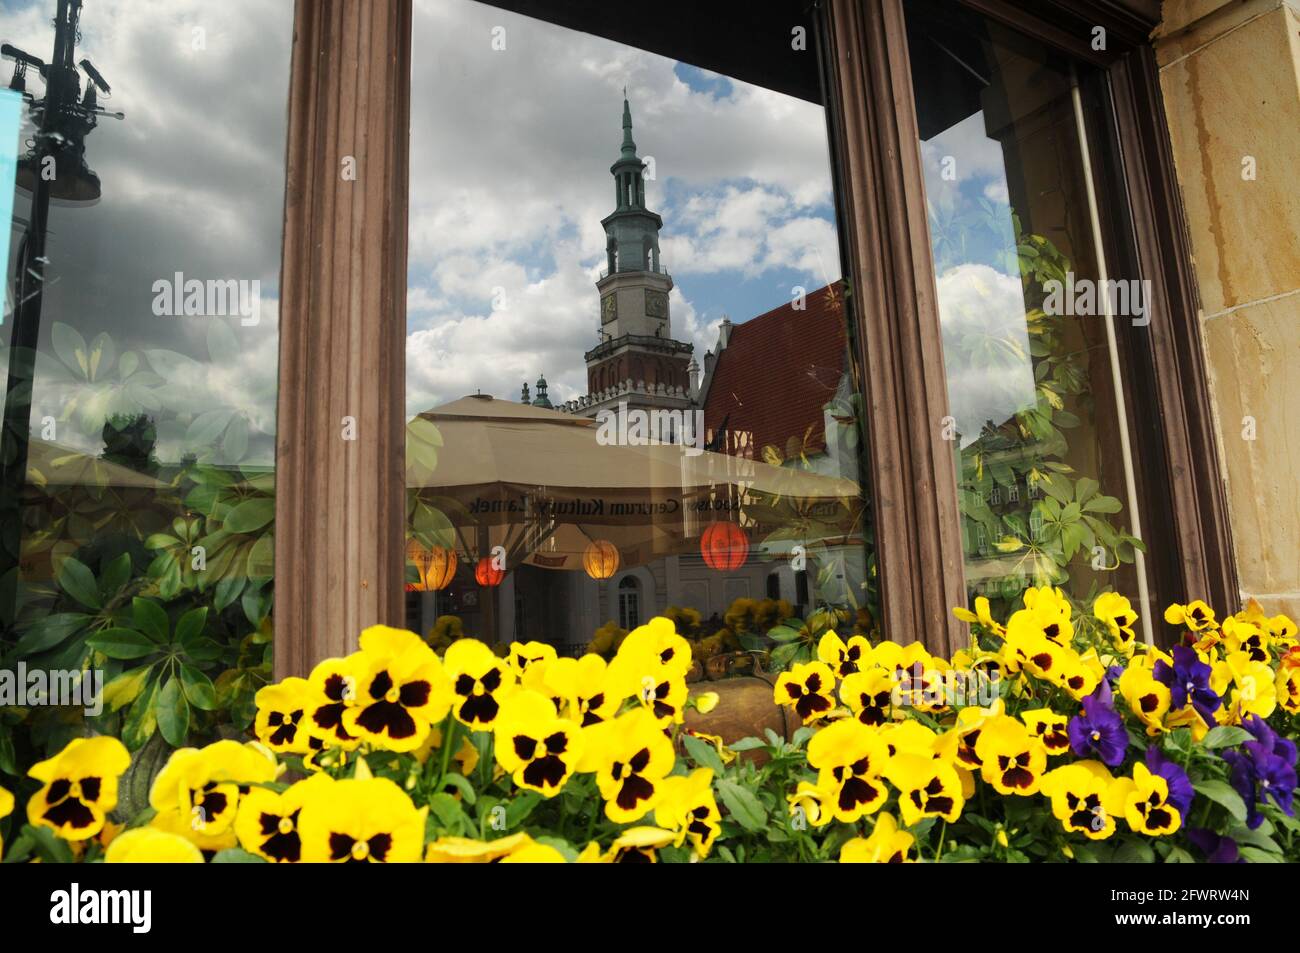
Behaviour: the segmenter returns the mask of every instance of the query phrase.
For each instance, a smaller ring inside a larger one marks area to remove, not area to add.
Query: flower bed
[[[505,659],[471,638],[454,641],[440,656],[413,633],[377,626],[363,632],[358,652],[257,692],[256,741],[226,740],[173,752],[148,787],[148,808],[119,818],[119,780],[132,764],[126,746],[110,736],[78,738],[28,772],[37,785],[5,860],[326,862],[757,861],[1293,860],[1299,852],[1293,811],[1300,662],[1295,623],[1252,606],[1220,622],[1203,602],[1170,607],[1164,619],[1180,633],[1169,653],[1140,644],[1134,637],[1135,612],[1122,596],[1103,594],[1084,618],[1057,589],[1031,589],[1005,624],[992,618],[985,600],[957,614],[972,625],[971,645],[946,661],[920,646],[821,635],[814,658],[795,662],[775,680],[774,701],[791,707],[804,723],[786,739],[773,732],[731,743],[683,726],[686,710],[709,711],[718,695],[687,688],[692,649],[664,617],[629,633],[613,657],[558,658],[550,645],[515,643]],[[0,789],[0,817],[14,809],[14,797]]]

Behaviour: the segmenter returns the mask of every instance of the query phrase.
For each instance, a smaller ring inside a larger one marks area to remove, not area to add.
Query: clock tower
[[[623,139],[620,155],[610,168],[615,184],[616,207],[602,222],[606,236],[606,264],[596,285],[599,295],[599,345],[584,355],[588,370],[588,397],[581,408],[593,415],[600,409],[625,400],[629,406],[683,408],[690,405],[688,366],[693,346],[673,339],[669,298],[674,283],[660,261],[659,236],[663,219],[645,206],[645,162],[638,157],[633,137],[630,107],[625,95],[623,106]]]

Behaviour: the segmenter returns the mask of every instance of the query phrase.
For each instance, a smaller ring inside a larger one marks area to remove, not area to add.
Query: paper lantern
[[[485,587],[495,587],[502,582],[506,574],[505,570],[495,567],[491,555],[480,559],[477,564],[475,571],[475,578],[479,585]]]
[[[438,591],[446,588],[455,576],[458,560],[455,550],[437,546],[426,548],[416,539],[410,539],[407,548],[407,559],[417,568],[418,582],[408,585],[408,591]]]
[[[604,580],[609,578],[618,570],[621,560],[618,549],[610,541],[601,539],[593,541],[586,547],[583,557],[583,566],[588,575],[595,580]]]
[[[720,571],[730,571],[740,568],[746,561],[749,549],[749,540],[744,530],[735,524],[728,522],[714,522],[705,529],[700,540],[701,555],[710,568]]]

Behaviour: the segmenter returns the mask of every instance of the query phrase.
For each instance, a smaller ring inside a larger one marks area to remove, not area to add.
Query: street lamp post
[[[30,437],[31,406],[45,276],[48,217],[51,200],[68,205],[93,205],[100,197],[100,181],[84,162],[85,137],[96,127],[99,115],[122,119],[122,113],[111,113],[98,107],[98,93],[110,94],[109,86],[87,58],[80,62],[89,79],[83,97],[75,54],[82,0],[58,0],[55,17],[53,58],[49,64],[7,43],[0,47],[0,55],[16,61],[10,89],[23,95],[36,128],[32,149],[17,165],[16,187],[32,194],[30,218],[17,252],[14,279],[14,305],[3,419],[0,429],[0,626],[9,630],[15,620],[23,504]],[[26,90],[27,68],[35,67],[45,84],[45,96],[38,100]]]

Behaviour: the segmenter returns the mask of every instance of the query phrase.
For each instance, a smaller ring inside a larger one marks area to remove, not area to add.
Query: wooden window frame
[[[275,665],[277,676],[305,673],[318,658],[349,652],[366,624],[401,625],[405,493],[404,459],[405,305],[411,25],[411,0],[297,0],[291,73],[282,289],[277,454]],[[819,33],[846,273],[852,288],[853,336],[861,369],[884,629],[892,637],[949,652],[965,644],[965,632],[950,611],[966,601],[954,454],[940,432],[947,405],[937,302],[902,0],[817,0]],[[1239,598],[1203,354],[1197,294],[1149,33],[1159,19],[1156,0],[961,0],[965,5],[1106,71],[1122,166],[1129,240],[1138,272],[1153,288],[1149,381],[1163,435],[1163,460],[1148,478],[1167,488],[1173,523],[1160,545],[1175,548],[1157,597],[1202,597],[1227,608]],[[1091,49],[1091,26],[1107,28],[1107,51]],[[343,417],[354,419],[356,440],[342,440]],[[341,163],[355,159],[356,180],[341,176]]]

